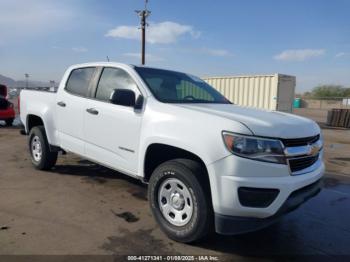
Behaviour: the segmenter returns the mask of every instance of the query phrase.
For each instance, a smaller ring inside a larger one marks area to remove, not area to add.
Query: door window
[[[95,68],[91,67],[87,68],[81,68],[73,70],[67,82],[66,89],[69,92],[73,94],[85,97],[87,96],[89,85],[95,71]]]
[[[133,91],[137,94],[139,93],[138,90],[137,86],[135,82],[129,74],[125,71],[121,69],[117,68],[105,68],[102,73],[98,86],[96,94],[96,99],[103,101],[109,101],[114,90],[117,89],[128,89]]]
[[[189,100],[193,100],[198,101],[196,100],[202,101],[206,101],[211,102],[215,100],[213,96],[206,90],[195,84],[189,81],[183,80],[181,80],[176,86],[177,99],[184,100],[188,99]]]

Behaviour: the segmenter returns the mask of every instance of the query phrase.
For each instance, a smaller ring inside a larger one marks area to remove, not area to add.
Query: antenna
[[[141,64],[144,65],[145,65],[145,59],[146,41],[146,27],[148,26],[147,22],[147,18],[151,15],[151,11],[147,10],[148,0],[145,0],[145,5],[144,10],[137,10],[135,11],[140,18],[141,20],[142,39],[142,43],[141,58]]]

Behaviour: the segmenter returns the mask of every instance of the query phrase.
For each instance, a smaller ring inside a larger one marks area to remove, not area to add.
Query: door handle
[[[65,103],[61,101],[62,102],[58,102],[57,105],[61,107],[66,107],[66,104]]]
[[[99,113],[96,109],[92,108],[88,109],[86,109],[87,112],[93,115],[98,115]]]

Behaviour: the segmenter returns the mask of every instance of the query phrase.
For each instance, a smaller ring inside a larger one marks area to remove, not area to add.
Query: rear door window
[[[81,96],[86,97],[88,93],[90,82],[94,74],[96,68],[92,67],[87,67],[89,68],[81,68],[73,70],[67,82],[66,86],[66,90],[70,93]]]

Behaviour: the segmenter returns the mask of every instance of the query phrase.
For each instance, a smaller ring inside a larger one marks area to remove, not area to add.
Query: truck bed
[[[56,144],[56,136],[55,138],[56,130],[55,121],[56,117],[55,110],[56,97],[56,93],[47,91],[37,90],[23,90],[20,94],[20,116],[21,120],[25,127],[27,132],[29,132],[27,124],[27,119],[32,115],[41,117],[43,119],[45,127],[48,131],[47,134],[49,142],[54,145]]]

